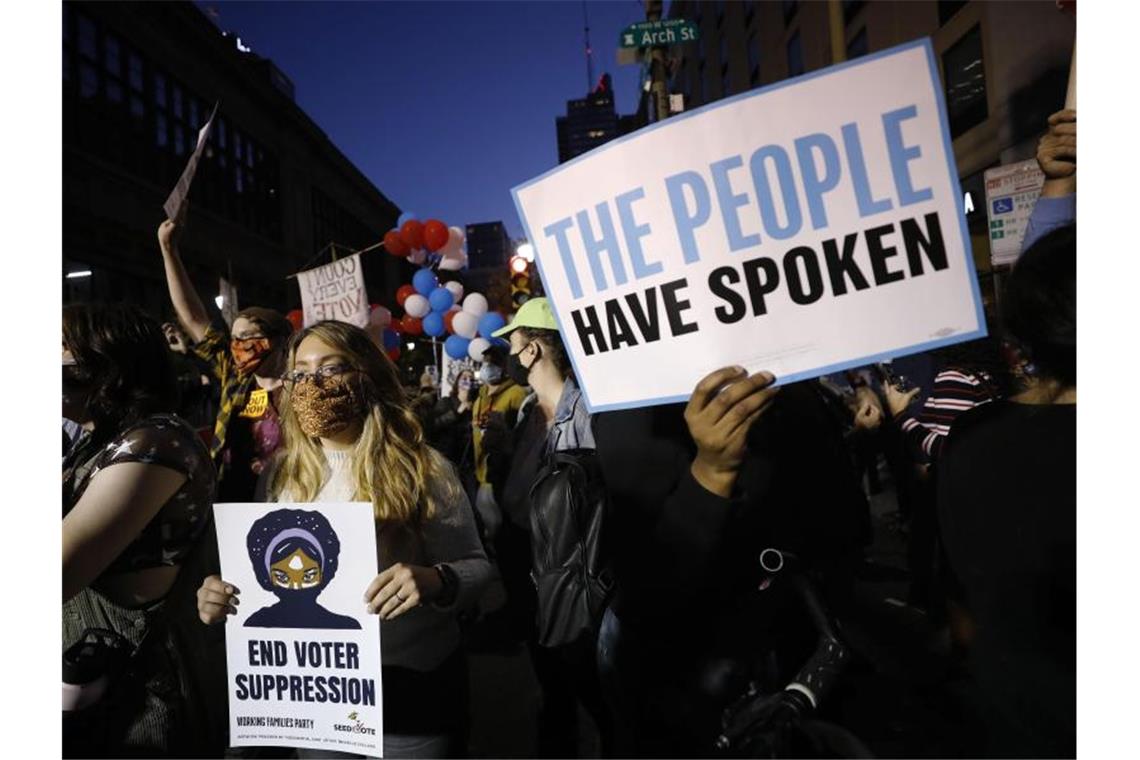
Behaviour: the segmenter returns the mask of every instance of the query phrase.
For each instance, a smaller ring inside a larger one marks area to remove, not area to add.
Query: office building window
[[[957,12],[967,5],[967,0],[939,0],[937,4],[939,20],[939,26],[945,25]]]
[[[951,135],[955,138],[984,121],[988,116],[987,96],[980,26],[976,25],[943,54],[942,58]]]
[[[867,54],[868,50],[867,35],[865,26],[847,43],[846,50],[846,56],[847,60],[852,60]]]
[[[798,9],[798,4],[797,0],[781,0],[783,18],[786,27],[794,17]]]
[[[156,113],[155,126],[155,146],[161,148],[165,148],[169,143],[167,118],[165,113]]]
[[[787,60],[789,76],[797,76],[804,73],[804,67],[802,46],[800,33],[797,29],[787,44]]]

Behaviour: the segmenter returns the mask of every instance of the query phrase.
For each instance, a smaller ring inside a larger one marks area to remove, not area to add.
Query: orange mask
[[[231,352],[235,365],[236,370],[239,375],[247,375],[257,367],[266,354],[270,353],[271,347],[270,340],[266,338],[253,338],[246,340],[231,340]]]

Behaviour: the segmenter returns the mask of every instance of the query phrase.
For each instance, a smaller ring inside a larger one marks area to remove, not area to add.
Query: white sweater
[[[479,599],[493,573],[478,535],[471,507],[451,464],[443,460],[443,470],[452,481],[452,491],[458,495],[448,503],[437,497],[438,511],[434,518],[425,522],[419,541],[408,532],[378,531],[377,536],[380,572],[398,561],[426,566],[443,563],[453,571],[458,579],[457,597],[447,609],[431,604],[421,605],[390,621],[381,621],[382,664],[424,671],[436,669],[460,644],[460,631],[454,615],[457,611],[473,606]],[[316,502],[342,502],[354,500],[349,452],[325,451],[330,473],[317,497]],[[372,578],[361,578],[359,584],[362,595]],[[280,496],[279,501],[291,501],[287,493]],[[443,488],[432,489],[438,494],[445,493]]]

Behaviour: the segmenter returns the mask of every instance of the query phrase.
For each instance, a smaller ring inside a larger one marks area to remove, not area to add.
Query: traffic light
[[[516,308],[524,304],[532,296],[532,288],[530,266],[530,262],[521,256],[514,256],[509,260],[510,278],[510,288],[511,298]]]

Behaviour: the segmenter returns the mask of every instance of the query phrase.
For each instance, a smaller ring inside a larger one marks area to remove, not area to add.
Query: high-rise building
[[[498,267],[505,267],[513,250],[510,238],[502,221],[469,224],[466,228],[466,242],[469,269],[478,269]]]
[[[976,262],[983,273],[990,269],[989,241],[984,204],[983,173],[987,168],[1032,157],[1048,116],[1063,106],[1075,30],[1075,19],[1058,11],[1054,0],[892,0],[828,0],[824,2],[782,2],[674,0],[669,6],[669,18],[686,18],[699,26],[700,40],[670,49],[671,92],[683,94],[686,111],[717,100],[922,37],[930,37],[939,62],[958,171],[963,190],[971,194],[976,210],[967,214]],[[784,113],[773,118],[795,118]]]
[[[603,74],[593,91],[585,98],[567,101],[567,114],[556,118],[556,127],[558,143],[559,164],[564,163],[637,127],[629,121],[630,117],[620,117],[624,120],[619,130],[619,117],[616,111],[610,74]]]
[[[192,3],[67,3],[63,6],[63,255],[65,271],[91,271],[91,276],[64,279],[64,300],[131,301],[158,315],[170,309],[155,231],[165,216],[161,205],[177,181],[215,103],[220,104],[212,136],[191,189],[187,228],[181,244],[183,261],[209,308],[223,276],[237,286],[239,306],[266,305],[284,309],[300,305],[296,282],[286,279],[332,242],[342,252],[371,245],[394,225],[400,211],[339,150],[293,100],[293,84],[281,70],[220,29]],[[364,254],[366,280],[372,300],[384,300],[401,283],[400,262],[389,256]]]

